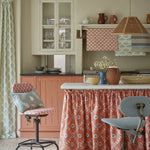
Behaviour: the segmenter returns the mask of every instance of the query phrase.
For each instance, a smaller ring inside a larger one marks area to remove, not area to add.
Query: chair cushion
[[[18,83],[14,84],[12,91],[14,93],[23,93],[32,91],[33,87],[30,83]]]
[[[123,117],[125,118],[120,118],[116,119],[112,118],[113,119],[107,118],[103,118],[102,121],[106,123],[116,127],[120,129],[136,129],[138,125],[140,118],[138,117]],[[141,127],[145,126],[146,123],[143,119],[142,122]]]
[[[42,115],[51,113],[56,112],[56,109],[54,108],[37,108],[39,109],[34,109],[25,111],[24,114],[27,115]]]
[[[19,111],[20,112],[22,113],[26,111],[27,110],[38,108],[44,107],[44,105],[39,96],[36,90],[37,89],[33,89],[32,91],[24,93],[11,93],[12,98]]]

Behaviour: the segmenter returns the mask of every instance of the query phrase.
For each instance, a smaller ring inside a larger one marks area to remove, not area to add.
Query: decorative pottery
[[[109,23],[112,24],[116,24],[117,20],[117,16],[115,15],[111,15],[110,18]]]
[[[150,14],[147,14],[147,16],[146,20],[147,24],[150,24]]]
[[[101,79],[99,83],[100,84],[107,84],[106,76],[106,72],[99,72],[99,77],[100,75]]]
[[[108,17],[103,14],[105,13],[99,13],[98,16],[99,14],[98,23],[99,24],[105,24],[106,20],[107,22]]]
[[[119,84],[120,79],[120,75],[119,68],[115,66],[110,66],[107,71],[106,75],[107,83],[111,85],[115,85]]]
[[[90,22],[88,18],[84,18],[82,22],[82,24],[89,24]]]

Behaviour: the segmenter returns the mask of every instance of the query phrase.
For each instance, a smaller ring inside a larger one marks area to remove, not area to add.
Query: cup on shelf
[[[66,36],[65,32],[62,32],[60,36],[61,41],[62,40],[66,40],[67,37]]]
[[[54,19],[49,19],[49,25],[54,25]]]
[[[53,18],[49,19],[51,18],[44,18],[43,21],[44,25],[54,25],[54,19]]]
[[[60,18],[59,21],[60,24],[63,25],[70,25],[71,21],[71,19],[69,18]]]

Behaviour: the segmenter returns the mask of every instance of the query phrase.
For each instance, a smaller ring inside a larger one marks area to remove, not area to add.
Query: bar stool
[[[33,147],[37,147],[42,149],[43,150],[44,150],[44,148],[49,146],[51,145],[55,145],[57,150],[59,150],[59,148],[55,141],[51,140],[47,140],[39,139],[39,128],[40,118],[38,117],[44,117],[48,116],[48,114],[56,112],[56,109],[54,108],[49,108],[39,107],[41,108],[31,109],[27,110],[23,112],[20,113],[23,115],[25,115],[26,120],[29,121],[32,117],[34,118],[35,128],[35,139],[29,139],[22,142],[18,143],[18,145],[16,149],[17,150],[21,147],[30,147],[31,150],[32,150]],[[19,84],[14,84],[13,89],[13,93],[11,93],[12,98],[18,109],[18,103],[20,104],[21,102],[16,100],[17,98],[16,93],[21,94],[25,93],[27,97],[29,95],[27,94],[33,90],[33,86],[29,83],[17,83]],[[38,99],[39,95],[35,93],[32,95],[34,96]],[[26,99],[22,101],[25,103]],[[42,104],[41,104],[38,106],[42,106]],[[32,105],[34,106],[33,103]],[[23,105],[25,105],[24,103]]]
[[[119,108],[124,115],[129,117],[119,118],[103,118],[102,121],[119,129],[123,130],[123,149],[121,150],[125,150],[125,134],[126,132],[129,138],[131,143],[134,145],[136,141],[138,135],[144,135],[145,133],[145,131],[144,130],[140,132],[140,128],[145,126],[146,122],[143,120],[143,116],[150,116],[150,98],[149,98],[145,96],[134,96],[130,97],[127,97],[122,100],[119,106]]]

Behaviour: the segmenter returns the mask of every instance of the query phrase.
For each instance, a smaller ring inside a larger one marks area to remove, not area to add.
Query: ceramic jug
[[[147,24],[150,24],[150,14],[147,14],[147,16],[146,20]]]
[[[116,15],[111,15],[110,18],[109,23],[112,24],[116,24],[117,20],[117,19]]]
[[[105,24],[106,20],[107,22],[108,17],[103,14],[105,13],[99,13],[98,16],[99,14],[98,23],[99,24]]]
[[[111,85],[115,85],[119,84],[120,79],[120,75],[119,68],[115,66],[110,66],[107,71],[106,75],[107,83]]]
[[[89,19],[88,18],[84,18],[82,22],[82,24],[89,24]]]
[[[93,23],[93,19],[91,18],[86,18],[86,17],[82,20],[82,24],[88,24]]]

